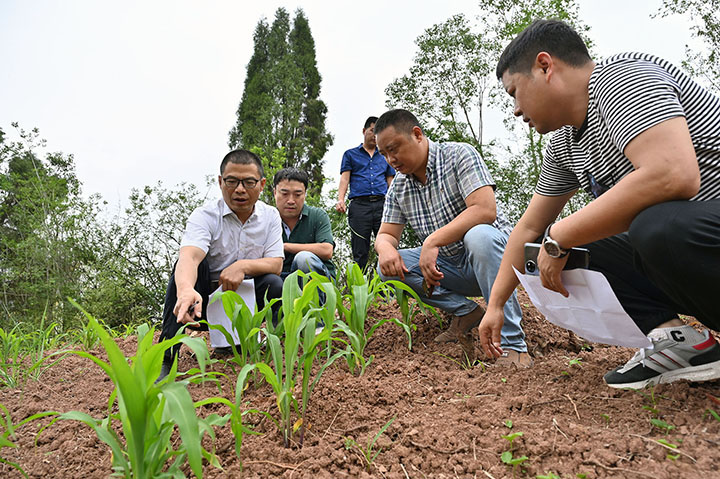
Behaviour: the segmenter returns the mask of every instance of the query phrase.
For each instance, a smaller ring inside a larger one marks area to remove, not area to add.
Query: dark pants
[[[628,232],[598,241],[585,246],[590,250],[590,269],[603,272],[623,307],[643,332],[647,333],[664,322],[677,317],[678,313],[694,316],[706,326],[716,331],[720,330],[720,316],[715,295],[720,293],[720,200],[700,202],[676,201],[655,205],[641,212],[632,222]]]
[[[182,326],[173,312],[177,299],[177,292],[173,269],[167,288],[163,314],[163,320],[160,340],[174,337]],[[282,288],[283,282],[279,275],[271,274],[266,274],[254,277],[255,298],[258,310],[264,308],[266,292],[268,300],[282,297]],[[210,295],[218,286],[217,281],[211,281],[207,258],[198,265],[197,278],[194,288],[202,297],[202,314],[201,319],[207,319],[207,307]],[[277,301],[272,308],[272,318],[273,324],[277,324],[277,318],[281,303]],[[178,345],[165,352],[165,358],[170,359],[178,354],[181,345]],[[208,330],[207,326],[202,324],[197,328],[189,328],[199,330]]]
[[[371,242],[371,234],[377,235],[381,222],[385,197],[381,195],[356,197],[351,200],[348,211],[348,221],[351,231],[351,243],[353,259],[363,271],[367,265]]]

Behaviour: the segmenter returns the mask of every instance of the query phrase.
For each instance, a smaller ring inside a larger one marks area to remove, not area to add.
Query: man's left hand
[[[439,248],[426,240],[423,244],[419,260],[419,265],[424,278],[428,286],[440,286],[440,280],[444,277],[443,273],[438,270],[436,262],[439,252]]]
[[[546,288],[559,293],[568,298],[569,294],[562,283],[561,274],[568,259],[567,255],[562,258],[554,258],[547,255],[544,248],[541,247],[538,256],[538,267],[542,285]]]
[[[219,279],[219,285],[222,286],[222,290],[226,291],[230,290],[235,291],[243,281],[245,277],[245,273],[240,261],[238,261],[225,268],[221,273]]]

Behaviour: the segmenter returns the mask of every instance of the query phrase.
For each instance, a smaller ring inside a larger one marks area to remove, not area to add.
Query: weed
[[[2,410],[2,414],[0,414],[0,454],[4,447],[17,447],[17,445],[10,440],[15,439],[16,435],[15,433],[17,429],[30,422],[40,418],[60,414],[53,411],[49,411],[35,414],[20,421],[17,425],[13,425],[9,412],[3,404],[0,404],[0,410]],[[22,473],[24,477],[28,477],[20,465],[5,459],[0,455],[0,463],[5,464],[11,467]]]
[[[536,478],[539,479],[560,479],[560,476],[559,476],[552,472],[546,472],[546,474],[544,475],[537,475]]]
[[[512,420],[506,420],[504,423],[504,424],[507,428],[512,429],[513,425],[513,424]]]
[[[501,380],[500,378],[501,382],[505,383],[507,382],[507,378],[501,378]]]
[[[608,414],[601,414],[601,418],[605,421],[605,425],[607,429],[609,427],[610,417]]]
[[[369,472],[372,465],[379,454],[382,450],[381,448],[374,452],[374,446],[379,437],[383,434],[396,418],[397,417],[393,417],[378,431],[373,438],[368,440],[367,446],[363,448],[352,438],[345,438],[345,445],[346,449],[350,449],[352,447],[356,447],[361,453],[366,462],[367,471]]]
[[[666,435],[675,428],[675,426],[667,423],[664,421],[660,419],[655,418],[651,418],[650,421],[651,425],[661,430]]]
[[[518,467],[529,459],[525,455],[516,457],[513,453],[514,449],[515,449],[514,442],[517,438],[523,436],[524,432],[515,432],[508,435],[502,435],[502,438],[506,439],[509,443],[509,449],[505,451],[501,454],[501,461],[506,464],[512,467],[513,472],[513,476],[515,476]]]
[[[576,476],[579,479],[585,479],[587,478],[587,474],[585,473],[576,473],[575,477]]]
[[[709,408],[707,409],[706,410],[704,416],[711,416],[716,420],[719,422],[720,422],[720,414],[719,414],[714,410],[710,408]]]

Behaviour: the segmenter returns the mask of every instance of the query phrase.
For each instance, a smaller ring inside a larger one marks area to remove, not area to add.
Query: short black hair
[[[261,178],[264,178],[264,168],[261,160],[257,155],[248,150],[242,149],[236,149],[226,154],[221,163],[220,168],[220,175],[224,173],[225,168],[228,163],[241,164],[255,164],[257,167]]]
[[[280,169],[274,176],[273,183],[273,187],[277,187],[278,184],[282,181],[297,181],[302,183],[307,191],[309,179],[308,174],[304,171],[297,168],[291,167]]]
[[[377,122],[378,118],[379,117],[373,116],[369,116],[365,122],[363,129],[365,129],[369,128],[372,124]]]
[[[412,113],[407,110],[401,109],[393,109],[382,114],[375,124],[375,134],[377,135],[386,128],[392,126],[398,133],[412,134],[413,127],[417,126],[421,128],[419,121]]]
[[[584,65],[591,60],[586,44],[577,32],[571,27],[560,20],[548,19],[536,19],[514,39],[507,46],[501,55],[496,70],[497,79],[501,79],[506,70],[510,74],[519,72],[528,74],[534,63],[538,53],[545,52],[571,66],[579,67]]]

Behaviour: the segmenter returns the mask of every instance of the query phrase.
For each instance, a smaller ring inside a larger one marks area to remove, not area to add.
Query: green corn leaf
[[[162,388],[162,393],[167,399],[167,404],[168,410],[174,419],[178,427],[188,459],[189,465],[197,477],[202,479],[202,458],[200,436],[199,432],[198,421],[192,399],[185,385],[180,383],[165,384]]]

